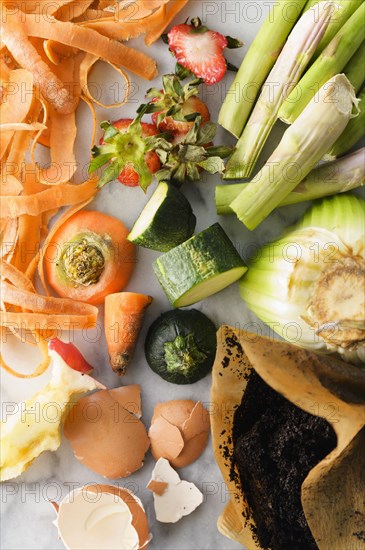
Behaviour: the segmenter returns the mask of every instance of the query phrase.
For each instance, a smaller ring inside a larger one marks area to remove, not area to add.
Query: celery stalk
[[[340,73],[358,49],[365,38],[365,1],[360,6],[348,20],[339,31],[291,92],[280,108],[279,113],[279,118],[285,122],[290,124],[294,122],[312,98],[317,96],[318,90],[333,76]]]
[[[251,230],[258,226],[305,177],[331,147],[344,130],[351,116],[353,105],[356,101],[354,90],[345,75],[337,75],[326,83],[319,91],[318,96],[312,99],[295,122],[285,132],[278,146],[262,169],[240,194],[230,205],[240,220]]]
[[[228,161],[225,172],[224,179],[246,178],[250,176],[270,132],[275,123],[280,106],[286,98],[292,88],[296,85],[313,55],[330,21],[334,4],[330,2],[320,2],[317,9],[313,8],[305,13],[296,24],[279,56],[264,85],[257,103],[254,108],[238,142],[234,153]]]
[[[236,137],[240,136],[248,118],[261,86],[274,64],[288,36],[305,4],[305,0],[277,0],[270,13],[255,38],[242,62],[241,66],[220,110],[218,122],[222,126]]]
[[[283,206],[300,203],[305,201],[317,199],[349,191],[364,185],[365,183],[365,146],[353,153],[343,157],[333,162],[323,164],[312,170],[299,184],[295,189],[284,198],[278,206]],[[230,209],[230,204],[245,188],[249,184],[245,183],[240,184],[222,185],[217,185],[215,194],[216,210],[218,215],[227,215],[235,213]]]
[[[357,94],[365,80],[365,42],[364,40],[358,49],[348,63],[344,69],[344,73],[347,77],[353,86]]]
[[[336,0],[333,10],[331,21],[321,41],[320,42],[314,55],[314,59],[316,59],[329,43],[344,24],[359,7],[363,0]],[[310,0],[305,7],[305,12],[309,9],[314,7],[318,4],[320,0]]]
[[[359,101],[358,107],[361,113],[356,117],[351,119],[347,125],[344,131],[333,145],[330,150],[325,156],[325,160],[332,160],[343,155],[348,151],[365,135],[365,88],[358,97]]]

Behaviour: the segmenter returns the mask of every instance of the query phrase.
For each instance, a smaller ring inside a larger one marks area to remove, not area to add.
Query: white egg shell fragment
[[[148,533],[148,524],[142,504],[131,492],[118,487],[103,485],[90,485],[71,491],[62,501],[59,506],[57,519],[55,523],[58,528],[59,536],[68,550],[136,550],[146,547],[151,537]]]
[[[152,473],[152,478],[147,487],[153,491],[155,511],[157,520],[163,523],[175,523],[183,517],[188,515],[194,511],[203,501],[203,495],[196,486],[192,483],[182,480],[166,459],[160,458],[157,462]],[[153,481],[161,483],[167,484],[162,494],[153,490],[154,485]]]

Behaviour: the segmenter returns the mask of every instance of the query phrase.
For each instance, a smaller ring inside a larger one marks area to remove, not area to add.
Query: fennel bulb
[[[345,194],[326,199],[314,205],[297,225],[286,233],[278,240],[263,247],[239,284],[241,296],[251,310],[274,331],[285,339],[302,347],[318,351],[340,353],[347,361],[360,362],[365,360],[365,201],[357,197]]]

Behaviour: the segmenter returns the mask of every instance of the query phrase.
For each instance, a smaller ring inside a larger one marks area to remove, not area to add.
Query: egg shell
[[[122,386],[114,389],[108,390],[110,395],[123,407],[131,413],[141,419],[142,413],[141,406],[140,385],[129,385],[127,386]]]
[[[188,441],[189,440],[204,432],[209,432],[210,428],[210,422],[209,415],[208,411],[204,407],[200,401],[195,404],[195,405],[188,419],[184,423],[182,427],[182,431],[184,439]]]
[[[171,460],[178,457],[184,447],[184,440],[178,427],[175,426],[159,415],[154,421],[149,430],[148,435],[150,439],[152,448],[157,446],[159,454],[165,458]]]
[[[208,442],[210,427],[208,411],[202,406],[201,402],[197,402],[190,400],[175,400],[157,404],[154,410],[154,414],[151,422],[150,435],[152,429],[151,447],[151,451],[156,461],[160,458],[168,458],[172,466],[178,468],[186,466],[197,460],[204,450]],[[184,441],[184,446],[178,456],[172,457],[173,452],[166,451],[166,437],[165,432],[160,421],[156,421],[161,418],[179,429]]]
[[[203,501],[203,495],[196,486],[192,483],[182,480],[166,459],[160,458],[157,462],[152,473],[152,478],[148,485],[154,482],[165,482],[167,486],[161,496],[156,492],[154,492],[154,504],[157,521],[164,523],[175,523],[183,517],[193,512]]]
[[[94,484],[86,486],[86,491],[97,492],[107,492],[115,495],[122,499],[127,505],[132,515],[132,524],[138,533],[139,543],[139,549],[146,548],[152,537],[149,532],[148,520],[145,511],[141,502],[130,490],[111,485],[103,484]]]
[[[140,548],[140,539],[137,530],[133,524],[133,517],[132,512],[126,501],[113,491],[102,491],[99,485],[92,485],[75,489],[65,496],[60,504],[56,522],[60,538],[68,550],[108,550],[112,548],[116,550],[135,549]],[[133,497],[128,495],[131,500]]]
[[[107,478],[112,479],[128,476],[142,467],[145,454],[150,445],[144,425],[137,417],[121,406],[119,401],[114,398],[112,392],[103,389],[79,400],[70,412],[65,421],[64,428],[64,435],[70,442],[76,457],[80,462],[95,472]]]
[[[196,461],[201,455],[205,449],[207,445],[209,436],[209,432],[203,432],[186,442],[184,447],[182,451],[179,456],[174,459],[170,461],[172,466],[175,468],[182,468]]]

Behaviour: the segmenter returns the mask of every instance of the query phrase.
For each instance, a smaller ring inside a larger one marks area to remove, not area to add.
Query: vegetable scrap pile
[[[90,107],[94,120],[93,143],[95,132],[94,103],[106,108],[123,105],[129,98],[130,84],[126,70],[148,80],[158,75],[156,61],[144,53],[125,44],[127,40],[144,34],[147,46],[156,41],[188,0],[147,0],[121,1],[117,4],[110,0],[59,0],[51,4],[29,1],[2,2],[1,69],[0,73],[1,89],[0,117],[1,121],[1,253],[2,279],[2,312],[1,329],[19,335],[20,327],[25,330],[27,342],[38,345],[42,353],[42,362],[32,375],[17,374],[1,357],[1,365],[14,375],[22,377],[37,376],[47,368],[49,361],[46,339],[52,336],[54,327],[60,329],[89,327],[96,323],[97,309],[92,305],[82,304],[72,299],[41,296],[34,288],[34,277],[38,266],[42,276],[44,251],[39,244],[45,239],[47,245],[67,220],[90,202],[97,192],[97,179],[93,178],[76,185],[72,180],[77,166],[74,150],[77,131],[75,113],[81,99]],[[105,105],[88,89],[88,75],[97,61],[107,62],[125,79],[125,93],[120,103]],[[50,148],[50,165],[45,168],[36,163],[37,144]],[[50,219],[64,206],[69,206],[50,233],[48,227]],[[46,295],[48,290],[41,276]]]
[[[137,384],[108,390],[90,377],[92,367],[74,346],[54,338],[59,329],[95,327],[99,305],[105,304],[104,331],[113,372],[123,376],[133,355],[146,310],[154,300],[150,295],[123,291],[134,271],[137,245],[162,253],[153,263],[154,274],[174,309],[164,313],[149,327],[144,350],[149,367],[168,383],[193,384],[211,372],[217,347],[216,326],[201,311],[175,309],[198,303],[238,281],[245,304],[282,336],[305,347],[340,353],[348,360],[359,361],[364,352],[365,332],[363,303],[365,200],[347,194],[314,205],[291,232],[259,252],[259,258],[247,266],[219,222],[194,235],[197,219],[181,187],[186,182],[200,181],[202,173],[220,174],[224,180],[250,178],[276,120],[290,124],[273,154],[250,182],[216,186],[217,214],[234,214],[252,231],[277,207],[346,191],[364,185],[364,149],[343,157],[364,133],[359,128],[364,115],[364,2],[345,0],[330,2],[279,0],[276,15],[266,20],[238,70],[226,60],[225,49],[242,47],[241,41],[212,30],[196,17],[176,25],[163,34],[187,0],[60,0],[39,17],[40,2],[2,1],[4,31],[1,40],[1,205],[2,329],[39,346],[43,361],[30,376],[16,372],[1,358],[1,366],[16,377],[38,377],[54,359],[52,381],[23,404],[73,402],[73,394],[99,389],[80,400],[64,418],[64,431],[76,458],[89,469],[108,478],[127,477],[142,467],[148,448],[157,462],[148,488],[153,492],[157,521],[174,522],[195,509],[203,500],[201,493],[172,469],[189,465],[203,453],[209,437],[210,417],[200,401],[180,400],[157,403],[149,430],[142,424],[140,390]],[[7,422],[2,443],[2,481],[18,476],[44,451],[59,448],[61,423],[24,426],[18,416]],[[125,43],[142,34],[148,47],[161,36],[175,60],[174,73],[163,75],[161,86],[148,89],[135,117],[101,122],[103,135],[96,144],[95,105],[106,108],[125,105],[131,90],[127,70],[149,81],[158,74],[155,59]],[[83,209],[111,180],[146,191],[155,178],[158,184],[129,232],[122,221],[100,212]],[[99,521],[100,548],[110,546],[101,529],[117,513],[126,526],[119,541],[121,549],[125,538],[142,547],[149,541],[147,520],[141,502],[110,486],[101,486],[106,508],[113,496],[119,499]],[[221,109],[218,122],[237,138],[236,148],[213,144],[218,128],[200,94],[201,87],[220,83],[228,70],[239,71]],[[108,63],[125,79],[125,95],[119,103],[105,105],[88,88],[88,74],[98,60]],[[81,99],[90,107],[94,122],[87,181],[77,184],[74,148],[77,132],[75,113]],[[89,541],[73,539],[75,531],[68,514],[98,516],[98,508],[85,506],[77,492],[73,513],[67,496],[58,509],[59,534],[69,548],[88,548]],[[266,436],[276,436],[260,418],[254,426],[262,437],[237,437],[237,463],[241,461],[244,444],[252,466],[263,451],[262,472],[252,467],[251,483],[257,474],[265,482]],[[283,421],[287,437],[279,438],[287,456],[292,450],[288,419],[301,431],[301,414],[285,407],[276,395],[277,420]],[[304,461],[305,474],[334,444],[324,422],[316,418],[309,426],[315,430],[319,427],[328,435],[322,455],[318,441],[314,441],[313,461]],[[50,167],[37,164],[38,144],[50,148]],[[254,101],[236,97],[235,89],[244,90],[253,82],[257,83]],[[290,510],[300,524],[305,522],[298,498]],[[83,413],[91,406],[104,412],[96,421]],[[295,241],[299,258],[287,257],[290,241]],[[292,470],[292,482],[300,487],[304,473]],[[64,207],[69,206],[50,229],[49,221]],[[277,536],[279,520],[267,514]],[[272,510],[282,498],[279,489],[272,499]],[[288,4],[296,9],[296,17],[286,17]],[[291,101],[300,86],[304,93],[298,101]],[[276,488],[268,481],[264,496]],[[37,273],[44,293],[36,291]],[[245,410],[243,423],[254,416]],[[315,540],[303,533],[309,547]],[[101,445],[89,445],[95,436]]]

